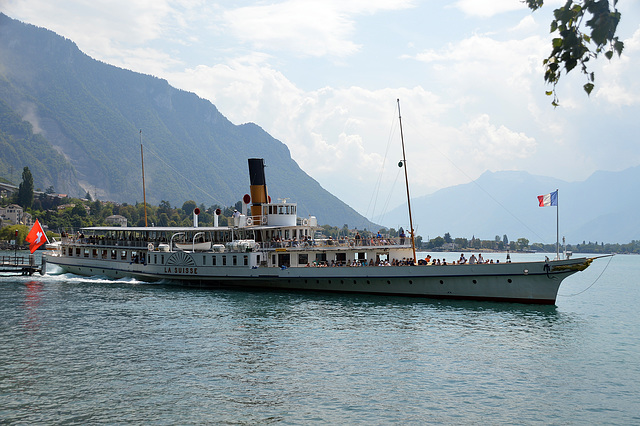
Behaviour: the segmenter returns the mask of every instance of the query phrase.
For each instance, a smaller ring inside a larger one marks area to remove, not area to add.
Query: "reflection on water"
[[[32,331],[37,331],[40,321],[38,312],[41,302],[41,294],[43,290],[43,284],[39,281],[28,281],[25,285],[26,290],[24,303],[25,317],[25,329]]]

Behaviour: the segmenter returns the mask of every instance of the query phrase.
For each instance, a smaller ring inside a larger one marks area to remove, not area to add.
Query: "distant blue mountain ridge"
[[[564,235],[568,244],[576,244],[584,242],[626,243],[640,238],[640,165],[619,172],[597,171],[584,181],[570,182],[520,171],[485,172],[476,181],[443,189],[429,195],[412,199],[413,218],[416,231],[425,240],[449,233],[452,237],[494,239],[496,235],[502,238],[506,234],[511,241],[523,237],[531,242],[556,243],[556,217],[559,217],[560,241]],[[392,227],[409,222],[405,204],[393,209],[381,217],[374,218],[375,222]],[[549,193],[559,189],[558,207],[539,207],[537,196]]]

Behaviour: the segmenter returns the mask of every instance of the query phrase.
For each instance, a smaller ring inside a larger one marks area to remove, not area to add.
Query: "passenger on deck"
[[[469,264],[472,265],[477,263],[476,255],[472,254],[469,260]]]

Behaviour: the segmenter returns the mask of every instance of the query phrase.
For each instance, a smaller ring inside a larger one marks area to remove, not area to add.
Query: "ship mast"
[[[143,151],[142,138],[141,140],[142,134],[142,130],[140,130],[140,147],[141,151],[142,173],[143,193],[144,213],[145,223],[145,227],[147,227],[148,226],[147,221],[147,211],[146,196],[145,183],[144,162]]]
[[[400,109],[400,102],[397,98],[399,121],[400,131],[402,146],[403,160],[398,164],[401,168],[404,162],[404,170],[407,196],[408,206],[410,225],[411,243],[413,255],[413,264],[416,265],[416,253],[414,231],[412,220],[412,215],[411,210],[409,188],[407,167],[406,166],[406,158],[404,141]]]

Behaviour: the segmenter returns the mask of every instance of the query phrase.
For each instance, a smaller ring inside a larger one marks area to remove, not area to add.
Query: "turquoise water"
[[[196,423],[369,424],[473,424],[640,424],[640,323],[637,306],[640,294],[640,256],[617,256],[596,261],[589,269],[564,281],[556,307],[372,296],[307,293],[196,290],[150,285],[131,280],[116,281],[65,275],[0,278],[0,423],[115,423],[192,424]]]

